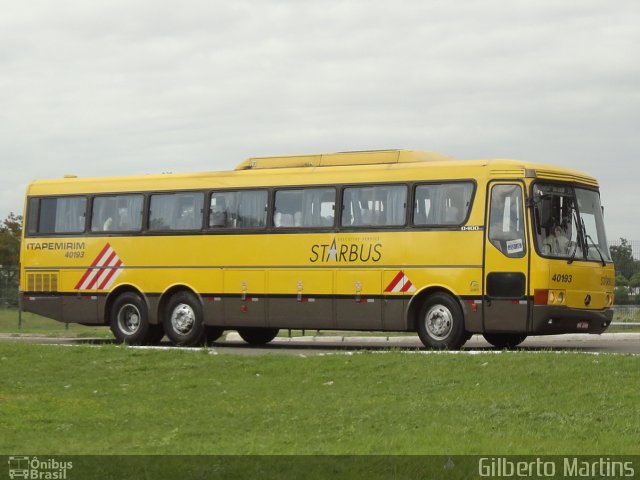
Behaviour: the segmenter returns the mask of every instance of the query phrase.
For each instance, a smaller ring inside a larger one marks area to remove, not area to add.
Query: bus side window
[[[110,231],[122,232],[133,231],[140,231],[142,224],[142,219],[143,197],[141,194],[129,194],[123,195],[96,196],[93,201],[91,219],[91,232]]]
[[[438,184],[434,183],[430,184],[418,185],[415,191],[415,200],[413,221],[415,226],[430,226],[439,227],[457,225],[461,225],[467,217],[470,209],[475,185],[470,181],[465,182],[449,182]]]
[[[266,227],[268,194],[266,190],[233,190],[231,191],[221,191],[213,192],[210,197],[208,227],[215,229],[249,229],[262,228]]]
[[[87,198],[83,196],[67,196],[63,197],[51,197],[33,198],[29,200],[28,227],[27,233],[32,234],[74,234],[83,233],[85,229]]]
[[[350,187],[344,189],[343,198],[343,211],[341,225],[362,227],[367,226],[400,226],[405,224],[407,195],[407,187],[403,185],[382,185],[378,186]]]
[[[197,192],[191,192],[187,193],[163,194],[151,195],[149,221],[149,229],[153,231],[166,230],[200,230],[202,222],[202,210],[204,199],[204,194]]]
[[[520,185],[496,185],[492,187],[491,196],[491,202],[489,222],[489,242],[507,257],[518,258],[525,256],[526,252],[524,229],[524,216],[522,206],[522,190]]]
[[[311,188],[278,190],[275,194],[273,225],[277,228],[295,227],[302,228],[318,228],[332,226],[336,198],[335,188]]]

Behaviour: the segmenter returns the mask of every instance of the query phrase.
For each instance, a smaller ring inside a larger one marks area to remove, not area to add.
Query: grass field
[[[640,370],[637,357],[543,352],[483,353],[479,354],[363,353],[353,355],[299,356],[270,355],[254,356],[217,355],[211,350],[144,350],[109,345],[64,347],[5,343],[0,344],[0,453],[13,454],[286,454],[640,454],[640,405],[637,394],[640,389]]]
[[[18,311],[13,309],[0,309],[0,334],[37,334],[50,336],[87,337],[114,338],[108,327],[92,327],[75,324],[66,324],[37,315],[30,313],[23,312],[21,325],[18,327]]]

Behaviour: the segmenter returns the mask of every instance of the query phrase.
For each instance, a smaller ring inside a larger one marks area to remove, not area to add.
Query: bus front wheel
[[[420,339],[425,346],[432,349],[443,349],[456,350],[460,349],[467,339],[467,333],[464,328],[464,318],[460,307],[454,298],[447,294],[443,293],[435,293],[427,298],[421,307],[417,323],[417,332]]]
[[[267,328],[253,327],[251,328],[242,328],[237,330],[239,334],[242,339],[249,344],[255,346],[263,345],[270,342],[277,336],[279,329],[275,328]]]
[[[171,297],[167,305],[165,312],[163,324],[165,333],[172,343],[181,346],[192,346],[201,345],[204,338],[205,328],[203,320],[203,312],[202,307],[197,297],[191,292],[184,291],[178,293]]]
[[[110,328],[117,342],[132,345],[142,345],[148,343],[154,332],[154,328],[160,326],[150,325],[148,318],[147,307],[143,299],[139,294],[132,292],[125,292],[117,297],[112,306],[110,313]]]
[[[527,335],[525,334],[492,333],[484,333],[483,336],[486,341],[495,347],[502,349],[512,349],[516,347],[520,344],[526,339]]]

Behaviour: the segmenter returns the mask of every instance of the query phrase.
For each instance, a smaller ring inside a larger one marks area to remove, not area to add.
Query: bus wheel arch
[[[464,307],[457,295],[442,287],[431,287],[423,290],[411,299],[407,312],[409,329],[417,332],[421,340],[426,347],[436,349],[442,349],[457,350],[468,340],[469,336],[465,329],[465,322]]]
[[[159,319],[163,325],[165,333],[172,343],[182,346],[193,346],[202,344],[205,336],[206,328],[204,324],[204,306],[201,297],[190,288],[183,285],[176,285],[165,291],[161,297],[158,308]]]
[[[132,285],[126,284],[124,285],[120,285],[108,293],[106,299],[104,307],[104,324],[108,326],[110,317],[114,302],[116,301],[118,297],[127,292],[130,292],[139,295],[144,301],[146,305],[148,311],[150,311],[150,306],[146,297],[142,294],[140,290]]]
[[[129,285],[123,285],[114,290],[108,295],[105,307],[105,318],[117,342],[135,345],[143,345],[158,342],[163,335],[161,327],[150,323],[149,305],[145,296],[137,289]]]

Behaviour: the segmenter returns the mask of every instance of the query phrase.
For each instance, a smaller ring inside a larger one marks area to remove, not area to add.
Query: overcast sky
[[[25,187],[31,179],[57,177],[67,173],[89,176],[230,169],[249,156],[395,148],[438,151],[459,158],[511,158],[552,163],[585,171],[599,178],[610,241],[619,237],[640,240],[640,133],[640,2],[636,0],[508,0],[322,1],[114,0],[0,1],[0,214],[21,213]]]

